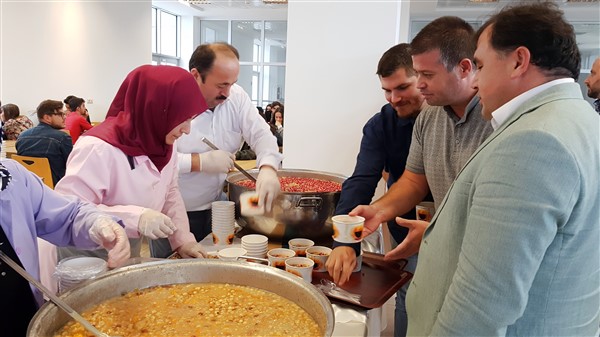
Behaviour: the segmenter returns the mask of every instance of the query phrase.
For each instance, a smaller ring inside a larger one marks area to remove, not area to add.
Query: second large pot
[[[268,216],[240,216],[240,194],[251,189],[235,183],[248,178],[239,172],[229,174],[226,180],[230,200],[236,202],[236,216],[251,230],[266,235],[271,239],[285,242],[289,239],[299,237],[308,238],[323,244],[331,243],[333,231],[330,219],[334,212],[340,197],[340,191],[327,193],[311,192],[282,192],[278,198],[273,202],[273,212]],[[313,178],[341,183],[345,181],[346,177],[342,175],[318,171],[295,169],[284,169],[278,171],[278,177],[290,177]],[[251,170],[248,172],[256,178],[258,175],[258,170]]]

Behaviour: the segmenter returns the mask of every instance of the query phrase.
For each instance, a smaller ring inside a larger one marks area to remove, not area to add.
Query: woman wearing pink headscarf
[[[151,239],[168,238],[172,249],[187,258],[204,257],[205,252],[189,229],[189,224],[184,205],[178,186],[176,157],[173,144],[182,134],[189,134],[191,120],[208,108],[197,84],[190,73],[178,67],[146,65],[136,68],[125,79],[111,105],[105,121],[83,135],[75,145],[68,159],[66,175],[56,186],[56,190],[62,193],[75,195],[98,206],[102,210],[122,219],[131,242],[131,256],[139,256],[141,244],[140,235],[146,236]],[[59,250],[59,259],[75,254],[72,249]],[[91,255],[86,251],[75,251],[79,255]],[[97,251],[91,256],[102,256],[103,252]]]

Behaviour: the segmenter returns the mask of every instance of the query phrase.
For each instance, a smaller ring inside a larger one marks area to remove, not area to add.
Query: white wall
[[[96,1],[92,2],[27,2],[23,1],[1,2],[0,7],[0,97],[3,103],[13,103],[18,105],[23,113],[34,110],[43,99],[63,100],[69,94],[93,100],[93,104],[87,104],[93,121],[102,121],[119,86],[129,71],[138,66],[151,63],[151,0],[137,0],[137,1],[109,2]]]
[[[377,63],[382,54],[399,40],[405,42],[407,37],[397,37],[400,12],[400,2],[293,2],[288,4],[288,43],[286,85],[284,167],[311,169],[350,175],[354,168],[365,122],[386,103],[376,72]]]

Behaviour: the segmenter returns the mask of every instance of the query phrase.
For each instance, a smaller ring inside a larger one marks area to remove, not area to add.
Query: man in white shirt
[[[276,139],[245,91],[237,83],[239,72],[239,52],[232,46],[225,43],[199,45],[192,55],[189,64],[190,71],[196,80],[210,109],[192,121],[190,134],[180,138],[177,143],[180,176],[179,181],[181,193],[183,197],[190,222],[190,227],[197,240],[201,240],[211,232],[211,205],[213,201],[225,199],[222,190],[227,173],[234,168],[235,153],[245,140],[257,154],[257,165],[260,169],[257,179],[256,189],[259,195],[259,206],[264,205],[266,210],[270,212],[272,200],[281,192],[276,170],[280,167],[282,156],[278,150]],[[220,149],[213,150],[201,140],[204,136]]]

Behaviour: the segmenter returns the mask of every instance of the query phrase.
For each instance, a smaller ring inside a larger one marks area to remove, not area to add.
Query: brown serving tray
[[[347,283],[340,287],[341,288],[355,294],[361,295],[360,303],[350,301],[341,296],[326,294],[329,298],[367,309],[379,308],[400,289],[405,284],[413,277],[412,273],[403,270],[407,263],[406,259],[390,262],[382,260],[384,255],[366,252],[363,252],[363,258],[361,271],[353,273]],[[321,283],[321,279],[333,280],[327,272],[313,272],[312,277],[312,283],[316,285]]]

